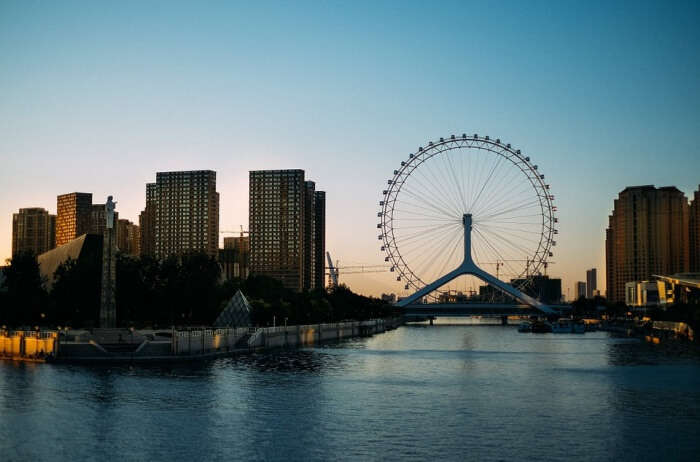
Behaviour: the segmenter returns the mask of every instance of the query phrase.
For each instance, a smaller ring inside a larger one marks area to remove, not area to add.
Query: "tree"
[[[24,325],[32,326],[45,323],[47,300],[47,294],[43,286],[43,280],[41,276],[38,262],[33,254],[21,252],[17,254],[9,261],[10,265],[4,270],[6,291],[0,304],[0,321],[4,324],[13,326]]]

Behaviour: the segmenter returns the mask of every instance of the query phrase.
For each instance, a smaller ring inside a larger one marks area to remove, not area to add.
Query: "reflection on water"
[[[519,334],[514,327],[488,326],[405,327],[381,335],[312,348],[252,354],[197,364],[93,367],[0,362],[0,447],[3,460],[25,459],[82,460],[204,459],[209,460],[450,459],[501,460],[532,459],[555,460],[614,460],[655,459],[696,460],[700,427],[700,358],[697,351],[675,345],[652,345],[632,339],[614,338],[602,332],[581,335]]]

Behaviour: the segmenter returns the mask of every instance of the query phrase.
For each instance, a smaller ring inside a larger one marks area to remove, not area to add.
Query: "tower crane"
[[[334,266],[330,253],[327,250],[326,255],[328,265],[329,285],[333,287],[339,285],[339,273],[342,269],[344,274],[373,273],[386,272],[391,270],[389,265],[364,265],[344,266],[340,266],[337,260]]]

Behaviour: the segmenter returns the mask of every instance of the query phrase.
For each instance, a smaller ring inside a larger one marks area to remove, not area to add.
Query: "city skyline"
[[[401,18],[393,15],[393,5],[375,5],[372,14],[360,16],[363,9],[346,5],[341,13],[324,6],[304,14],[289,6],[277,6],[272,14],[252,5],[196,11],[203,24],[186,27],[193,7],[176,3],[164,11],[155,32],[148,27],[157,7],[123,4],[111,16],[86,4],[81,9],[50,7],[34,12],[31,5],[3,4],[0,81],[8,96],[0,103],[1,135],[0,260],[11,257],[11,216],[21,208],[42,207],[53,213],[57,194],[88,190],[98,202],[113,194],[121,217],[136,222],[144,204],[143,189],[157,171],[203,169],[217,170],[222,229],[247,228],[248,170],[299,168],[323,184],[328,196],[327,249],[343,264],[378,264],[384,261],[376,241],[375,216],[383,185],[407,154],[432,139],[467,132],[498,137],[523,149],[545,172],[557,197],[560,235],[549,274],[563,278],[563,287],[572,288],[586,268],[604,268],[605,229],[615,196],[626,187],[639,185],[676,186],[689,198],[697,191],[700,162],[693,135],[700,124],[697,57],[700,41],[694,23],[698,5],[684,5],[672,10],[657,5],[635,4],[635,9],[610,6],[508,5],[493,12],[494,7],[455,5],[438,10],[415,4],[403,5]],[[343,281],[362,293],[402,292],[389,273],[343,276]],[[245,16],[266,17],[256,44],[246,38]],[[483,21],[465,29],[459,19],[482,11]],[[475,59],[457,63],[452,57],[473,54]],[[409,31],[428,28],[419,40]],[[85,43],[84,37],[95,37],[100,47]],[[128,73],[113,64],[125,60]],[[451,72],[440,74],[438,65],[447,65]],[[429,25],[421,20],[429,15],[436,20]],[[140,66],[150,73],[133,75]],[[50,19],[56,28],[42,27]],[[309,26],[300,33],[297,23]],[[556,62],[570,63],[563,70]],[[599,289],[605,291],[603,273]],[[556,25],[546,19],[554,14]]]

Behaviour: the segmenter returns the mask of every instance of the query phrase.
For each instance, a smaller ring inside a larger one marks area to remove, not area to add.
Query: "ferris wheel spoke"
[[[533,199],[529,198],[524,201],[520,203],[513,205],[509,205],[507,209],[502,209],[487,216],[481,219],[494,218],[503,215],[517,211],[520,211],[535,207],[540,205],[539,199]]]
[[[490,171],[478,194],[471,207],[472,210],[475,210],[478,203],[482,195],[484,190],[491,180],[496,169],[501,162],[503,158],[499,156],[497,162],[495,162],[493,167]]]
[[[439,207],[427,200],[421,196],[411,191],[403,185],[402,191],[408,194],[415,199],[420,202],[426,204],[427,207],[431,207],[435,211],[447,217],[455,216],[451,214],[446,210]]]
[[[449,204],[449,209],[453,212],[453,216],[459,216],[459,207],[452,202],[452,199],[446,188],[446,183],[437,177],[437,173],[433,171],[432,165],[427,161],[422,164],[426,170],[422,171],[419,169],[414,170],[413,175],[417,172],[416,179],[419,183],[418,177],[422,177],[422,180],[432,186],[432,188],[427,188],[435,195],[434,197],[441,202]]]
[[[446,273],[444,272],[448,269],[448,265],[452,260],[452,258],[456,250],[459,246],[460,242],[460,237],[458,234],[454,240],[454,242],[451,246],[451,250],[448,256],[444,261],[444,263],[438,273],[441,275]]]
[[[515,231],[511,229],[502,228],[498,228],[491,226],[481,226],[487,231],[495,234],[500,233],[508,235],[513,238],[530,242],[537,245],[541,242],[539,241],[533,240],[528,237],[522,236],[517,233],[521,231]],[[536,235],[541,235],[541,233],[537,231]]]
[[[523,185],[529,186],[526,182],[518,181],[519,176],[518,173],[522,173],[515,169],[510,169],[508,177],[505,176],[490,188],[490,191],[482,201],[483,206],[480,207],[474,211],[475,215],[479,215],[488,208],[493,208],[497,207],[497,204],[504,201],[510,200],[514,197],[521,197],[518,195],[514,195],[513,192],[523,188]]]
[[[535,254],[535,250],[528,249],[512,242],[511,240],[497,233],[493,233],[488,234],[493,238],[496,239],[509,248],[520,254],[529,258]],[[486,240],[488,240],[485,234],[481,233],[483,238]]]
[[[424,190],[423,194],[416,192],[418,194],[422,197],[426,198],[432,198],[441,204],[443,209],[454,213],[454,205],[449,202],[445,198],[444,194],[438,192],[432,188],[425,185],[414,172],[411,176],[411,190],[413,190],[415,185]],[[408,181],[403,184],[405,188],[405,186]]]
[[[425,207],[421,206],[409,201],[405,200],[397,200],[394,202],[399,203],[403,206],[412,207],[418,208],[426,212],[436,213],[435,209]],[[438,218],[450,221],[454,221],[455,219],[454,217],[443,214],[438,217],[431,215],[425,214],[426,217],[431,217]],[[420,213],[415,211],[401,210],[401,212],[414,214],[415,215],[419,215]],[[394,214],[395,213],[400,211],[397,209],[393,209]]]
[[[411,240],[423,237],[426,237],[430,235],[447,229],[454,226],[459,226],[455,224],[456,225],[451,225],[435,227],[434,229],[425,231],[426,230],[419,231],[399,238],[395,238],[394,243],[404,243]]]
[[[532,229],[524,229],[520,227],[507,227],[503,226],[493,225],[480,224],[481,227],[490,230],[501,230],[505,232],[517,233],[521,233],[541,235],[541,230],[536,231]]]
[[[452,152],[450,149],[444,157],[448,165],[447,167],[449,175],[453,182],[454,183],[458,199],[458,201],[462,207],[461,209],[463,213],[466,211],[466,203],[460,182],[457,178],[454,165],[450,156]]]
[[[430,269],[438,259],[445,255],[445,250],[453,243],[459,239],[460,231],[455,231],[444,236],[438,241],[437,241],[414,257],[415,262],[416,274],[423,275],[421,279],[427,279],[426,283],[429,283],[438,277],[435,273],[430,271]]]
[[[493,251],[503,263],[504,265],[508,266],[509,270],[514,271],[516,271],[514,269],[508,260],[504,258],[501,254],[486,237],[484,234],[477,230],[476,229],[477,234],[483,239],[487,246],[491,248]]]
[[[521,198],[524,196],[529,197],[533,197],[531,191],[531,185],[522,181],[520,182],[513,182],[509,189],[503,192],[498,200],[490,203],[485,203],[481,209],[475,212],[476,216],[481,216],[486,208],[487,207],[492,210],[498,210],[498,209],[513,203],[514,198]]]

